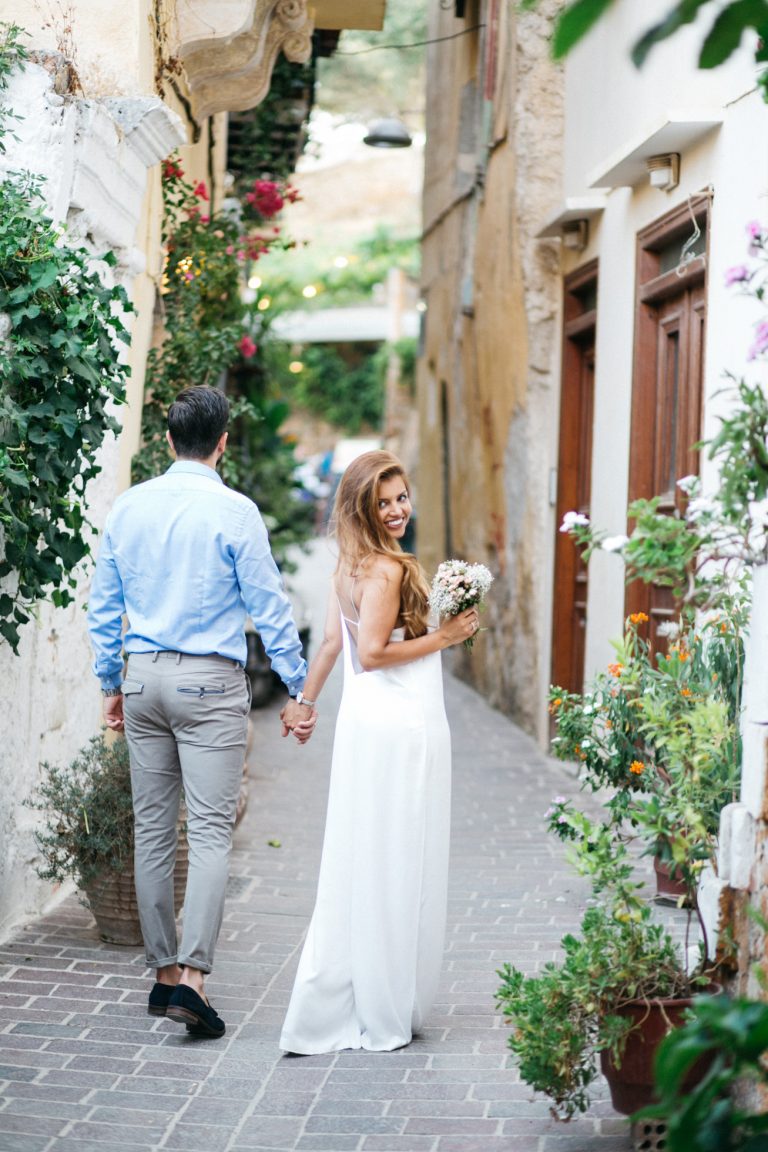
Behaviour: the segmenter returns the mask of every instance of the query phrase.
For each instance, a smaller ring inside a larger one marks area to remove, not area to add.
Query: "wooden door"
[[[684,476],[699,473],[699,461],[695,445],[701,438],[705,312],[705,259],[696,259],[681,276],[675,267],[667,267],[691,226],[687,206],[640,234],[638,301],[633,392],[629,490],[629,499],[660,497],[659,510],[668,514],[682,510],[684,497],[676,482]],[[660,625],[677,617],[678,607],[669,588],[636,581],[627,588],[626,613],[643,612],[651,618],[646,634],[650,636],[654,651],[664,650],[666,642],[657,634]],[[705,252],[708,198],[697,203],[702,256]]]
[[[558,461],[557,524],[555,558],[552,658],[551,679],[554,684],[574,693],[583,689],[587,607],[588,571],[570,535],[558,532],[565,512],[574,511],[590,515],[594,390],[597,268],[594,262],[565,281],[563,360]]]

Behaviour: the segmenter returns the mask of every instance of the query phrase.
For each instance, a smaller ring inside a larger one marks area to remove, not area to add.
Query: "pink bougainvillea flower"
[[[195,185],[193,191],[194,195],[200,199],[207,201],[209,200],[207,189],[205,182],[201,181]]]
[[[748,359],[753,360],[767,351],[768,351],[768,319],[757,324],[755,339],[748,352]]]
[[[238,343],[237,347],[243,357],[248,359],[254,356],[258,349],[258,347],[251,338],[250,336],[244,335]]]
[[[277,185],[273,181],[255,180],[252,186],[252,190],[246,194],[245,199],[259,214],[263,219],[268,219],[276,215],[282,210],[285,201]]]
[[[727,270],[725,274],[725,282],[726,286],[747,281],[751,278],[751,273],[748,267],[742,264],[733,267]]]

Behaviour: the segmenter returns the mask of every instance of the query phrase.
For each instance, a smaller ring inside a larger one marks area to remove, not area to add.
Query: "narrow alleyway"
[[[506,1028],[494,1007],[495,971],[506,959],[532,970],[554,954],[561,934],[578,921],[582,888],[543,829],[542,815],[552,795],[578,791],[569,770],[544,758],[530,740],[466,686],[448,675],[446,693],[454,740],[454,826],[449,923],[441,994],[426,1029],[407,1049],[386,1055],[355,1052],[304,1058],[283,1058],[276,1045],[304,930],[311,910],[320,851],[337,678],[328,686],[317,736],[303,749],[278,737],[278,703],[254,714],[249,811],[237,832],[226,918],[209,995],[229,1027],[223,1042],[195,1042],[174,1024],[146,1016],[147,975],[139,952],[101,944],[89,916],[74,897],[0,947],[0,1152],[116,1152],[142,1152],[158,1148],[228,1152],[237,1149],[417,1152],[627,1152],[631,1145],[627,1125],[602,1098],[586,1118],[565,1126],[550,1119],[546,1100],[536,1099],[506,1058]],[[330,554],[323,542],[295,580],[312,613],[315,639],[320,631]]]

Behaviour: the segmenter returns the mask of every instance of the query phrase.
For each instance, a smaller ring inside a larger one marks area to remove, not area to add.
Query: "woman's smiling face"
[[[403,536],[412,511],[408,490],[402,476],[395,476],[380,483],[378,494],[377,509],[379,517],[389,535],[398,540]]]

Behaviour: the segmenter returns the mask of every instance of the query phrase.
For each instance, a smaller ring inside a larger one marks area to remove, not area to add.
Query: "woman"
[[[430,630],[428,626],[428,585],[416,559],[399,548],[412,512],[407,481],[401,462],[387,451],[363,453],[347,467],[339,486],[333,515],[340,556],[333,581],[324,638],[307,676],[304,699],[312,708],[340,652],[344,650],[344,690],[336,727],[327,820],[316,903],[280,1041],[282,1049],[302,1055],[347,1049],[390,1050],[409,1044],[435,997],[441,964],[446,911],[450,797],[450,738],[444,709],[439,651],[472,636],[479,624],[475,607]],[[310,735],[313,719],[293,730],[301,742]]]

